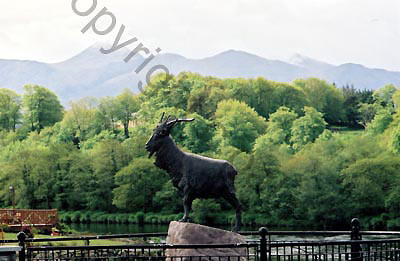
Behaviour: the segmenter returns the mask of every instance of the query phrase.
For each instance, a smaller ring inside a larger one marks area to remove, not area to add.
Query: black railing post
[[[26,235],[24,232],[20,232],[17,234],[17,238],[19,241],[19,245],[21,248],[21,250],[19,252],[19,261],[25,261],[25,240],[27,236]]]
[[[267,241],[266,237],[268,233],[268,232],[267,228],[263,227],[262,226],[259,230],[260,238],[260,261],[267,261]]]
[[[362,237],[360,233],[360,223],[358,219],[359,218],[353,218],[351,221],[351,240],[353,240],[357,241],[362,240]],[[351,246],[351,260],[354,261],[358,261],[362,260],[362,250],[361,245],[358,241],[358,243],[352,243]]]

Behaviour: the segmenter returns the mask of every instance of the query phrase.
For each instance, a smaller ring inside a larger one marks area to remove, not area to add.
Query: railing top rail
[[[0,240],[0,244],[15,243],[19,243],[19,241],[17,240]]]
[[[312,240],[308,241],[270,241],[269,244],[272,247],[276,247],[303,246],[316,246],[337,245],[341,245],[362,244],[380,244],[389,243],[400,242],[400,238],[396,238],[392,239],[386,239],[364,240],[331,240],[323,241],[325,240],[319,241]]]
[[[28,247],[28,251],[41,251],[46,250],[44,251],[59,250],[78,250],[83,249],[88,250],[105,249],[103,248],[112,249],[128,249],[128,248],[132,249],[136,248],[145,249],[193,249],[224,248],[252,248],[258,247],[258,243],[239,243],[235,244],[181,244],[177,245],[161,244],[140,244],[120,245],[86,246],[40,246]]]
[[[321,236],[326,235],[328,236],[333,235],[350,235],[352,231],[268,231],[268,235],[319,235]],[[359,233],[362,235],[400,235],[400,231],[360,231]],[[259,235],[259,231],[241,231],[240,234],[243,235]]]
[[[268,235],[350,235],[351,233],[351,231],[268,231]],[[258,235],[260,234],[259,231],[243,231],[239,233],[242,235]]]
[[[43,242],[66,241],[75,241],[84,240],[82,241],[101,239],[131,238],[141,238],[162,237],[166,237],[168,233],[164,232],[158,233],[146,233],[124,234],[103,235],[89,236],[69,237],[47,238],[26,238],[25,242]],[[345,235],[349,235],[352,233],[349,231],[269,231],[267,235],[272,235],[277,236],[282,235],[291,236],[289,235],[298,236],[326,236]],[[360,231],[361,235],[371,235],[387,236],[391,235],[396,236],[396,235],[400,236],[400,231]],[[241,231],[240,234],[246,236],[260,236],[259,231]],[[0,243],[18,243],[18,240],[0,240]]]
[[[158,237],[162,237],[167,236],[167,233],[138,233],[136,234],[124,234],[102,235],[90,236],[70,237],[48,238],[26,238],[25,242],[42,242],[61,241],[65,241],[84,240],[82,241],[101,239],[106,239],[127,238],[143,238]]]
[[[360,234],[365,235],[400,235],[400,231],[360,231]]]

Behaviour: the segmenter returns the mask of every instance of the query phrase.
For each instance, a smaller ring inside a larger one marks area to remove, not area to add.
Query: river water
[[[94,223],[90,224],[78,224],[74,223],[72,224],[68,224],[69,227],[78,232],[86,234],[95,234],[99,235],[112,234],[124,234],[143,233],[168,232],[168,225],[164,224],[147,224],[143,225],[133,224],[98,224]],[[274,241],[275,240],[292,241],[313,240],[349,240],[351,236],[347,235],[333,236],[329,237],[325,236],[313,236],[309,235],[303,236],[292,236],[288,235],[282,236],[273,236],[270,238]],[[363,239],[377,239],[392,238],[396,236],[364,236]],[[244,226],[241,231],[258,231],[259,227],[254,227]],[[232,228],[225,226],[214,226],[223,229],[229,230]],[[279,229],[281,228],[274,228],[269,231],[288,230],[287,228]],[[254,236],[252,238],[258,238],[258,236]],[[300,230],[308,230],[306,229],[297,229]]]

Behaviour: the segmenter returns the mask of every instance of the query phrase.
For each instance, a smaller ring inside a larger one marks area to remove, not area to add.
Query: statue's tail
[[[235,193],[235,189],[234,185],[235,177],[238,173],[236,169],[231,165],[228,165],[230,166],[226,169],[227,173],[226,172],[227,181],[230,192]]]

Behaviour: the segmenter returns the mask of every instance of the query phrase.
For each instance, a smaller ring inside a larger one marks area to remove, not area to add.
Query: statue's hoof
[[[189,218],[183,218],[178,221],[180,222],[189,222]]]
[[[239,232],[241,228],[240,226],[236,226],[230,231],[232,232],[239,233]]]

